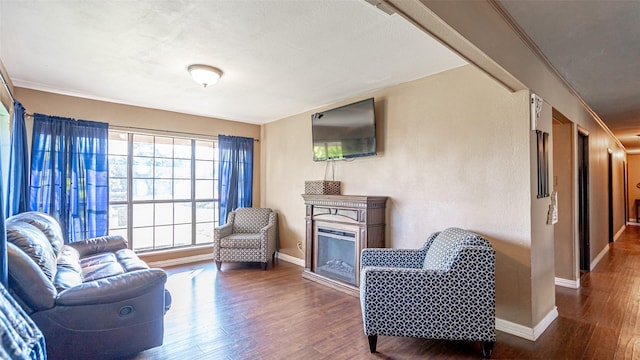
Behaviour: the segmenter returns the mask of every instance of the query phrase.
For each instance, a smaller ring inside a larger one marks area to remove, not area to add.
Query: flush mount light
[[[212,66],[200,64],[194,64],[187,67],[187,71],[188,70],[190,74],[194,81],[201,85],[205,88],[209,85],[215,85],[221,76],[222,76],[223,72],[219,69]]]

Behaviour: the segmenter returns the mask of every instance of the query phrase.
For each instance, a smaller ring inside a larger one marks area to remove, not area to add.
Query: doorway
[[[552,189],[556,193],[557,209],[557,222],[553,225],[554,237],[554,257],[556,282],[572,288],[577,288],[579,276],[577,233],[576,198],[576,188],[577,168],[575,159],[576,151],[576,125],[555,109],[553,109],[552,135],[553,147],[553,174]]]
[[[613,159],[612,150],[608,148],[607,160],[607,164],[608,172],[607,176],[608,182],[608,242],[611,243],[614,241],[614,235],[613,212]]]
[[[625,203],[624,210],[624,216],[625,226],[627,225],[626,224],[629,220],[629,211],[628,206],[629,202],[628,185],[628,171],[627,162],[623,161],[622,177],[623,181],[623,194]]]
[[[578,165],[578,232],[580,256],[580,272],[590,272],[590,242],[589,219],[589,144],[588,133],[582,131],[578,131],[577,157]]]

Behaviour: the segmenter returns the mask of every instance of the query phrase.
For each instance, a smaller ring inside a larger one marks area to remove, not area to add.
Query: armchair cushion
[[[240,208],[235,210],[236,215],[233,224],[233,233],[258,233],[265,226],[269,223],[269,216],[272,210],[268,208]]]
[[[448,270],[451,266],[458,255],[460,248],[465,245],[486,245],[486,241],[471,233],[459,228],[448,228],[440,233],[434,238],[425,254],[423,268],[433,270]]]
[[[258,233],[237,233],[233,234],[221,239],[220,244],[220,248],[244,248],[259,249],[261,246],[261,235]]]

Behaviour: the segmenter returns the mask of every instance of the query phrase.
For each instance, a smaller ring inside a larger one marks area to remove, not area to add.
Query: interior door
[[[589,219],[589,149],[588,134],[579,131],[578,136],[578,224],[578,230],[580,253],[580,268],[581,272],[586,272],[590,271],[590,248]]]
[[[608,149],[607,163],[608,161],[608,223],[608,240],[611,244],[614,240],[613,207],[613,158],[612,151]]]

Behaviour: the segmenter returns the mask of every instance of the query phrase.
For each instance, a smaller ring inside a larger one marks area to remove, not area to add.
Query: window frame
[[[112,212],[116,206],[123,206],[126,210],[126,224],[122,226],[114,226],[110,220],[109,233],[123,234],[129,241],[129,248],[140,253],[187,248],[211,245],[213,240],[213,230],[219,223],[219,198],[217,193],[218,175],[218,149],[217,139],[188,137],[183,135],[167,134],[152,134],[116,129],[109,129],[109,141],[110,146],[116,134],[126,141],[126,155],[113,151],[109,145],[110,168],[109,172],[110,190],[112,186],[112,179],[126,180],[126,195],[124,199],[113,200],[111,192],[109,198],[109,219],[118,218]],[[176,180],[186,181],[186,177],[176,177],[175,160],[187,160],[184,156],[176,158],[176,139],[180,142],[188,141],[190,149],[189,162],[190,169],[189,174],[190,194],[189,198],[175,198],[175,186]],[[141,205],[152,205],[153,209],[150,225],[141,226],[134,223],[135,209]],[[142,158],[151,158],[152,169],[150,177],[134,176],[135,157]],[[134,198],[134,179],[143,179],[150,180],[153,185],[148,198]],[[152,155],[134,155],[136,137],[149,137],[152,141]],[[120,176],[112,178],[112,156],[126,156],[126,178]],[[157,207],[171,204],[173,212],[170,224],[158,224],[157,219]],[[171,197],[156,199],[156,180],[171,180]],[[159,160],[171,159],[172,168],[171,177],[156,177],[156,170]],[[158,156],[156,144],[159,138],[171,140],[172,157]],[[176,221],[176,205],[185,205],[191,208],[190,222]],[[137,246],[140,240],[136,240],[136,233],[150,229],[152,237],[150,246]],[[178,242],[176,226],[190,225],[190,240],[185,242]],[[158,244],[159,235],[167,235],[157,230],[170,226],[173,231],[169,245]],[[198,186],[202,181],[211,182],[212,189],[207,189],[206,193],[212,197],[198,197]],[[210,162],[211,176],[203,176],[195,165],[204,161]],[[197,209],[204,204],[212,210],[203,221]],[[205,147],[211,147],[210,153],[203,158],[198,150]],[[203,227],[205,234],[209,229],[208,236],[202,237]]]

